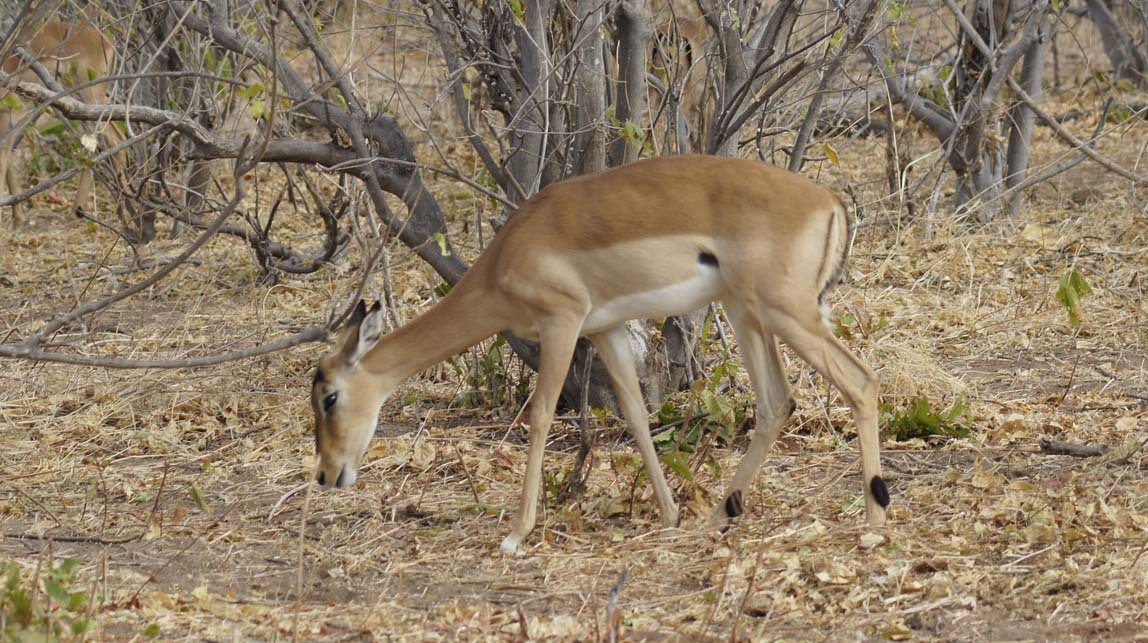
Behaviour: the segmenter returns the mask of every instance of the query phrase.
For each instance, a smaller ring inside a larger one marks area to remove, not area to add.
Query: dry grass
[[[608,635],[607,605],[620,573],[630,571],[615,601],[625,639],[819,639],[1145,640],[1148,615],[1148,451],[1137,449],[1148,425],[1148,320],[1144,306],[1148,258],[1148,217],[1131,202],[1127,186],[1087,164],[1035,190],[1016,232],[947,224],[923,241],[918,221],[891,222],[879,194],[879,140],[841,140],[841,165],[819,168],[822,183],[858,188],[870,218],[857,240],[849,285],[837,291],[835,312],[857,318],[852,346],[880,371],[883,399],[900,408],[917,395],[945,405],[962,395],[972,400],[971,438],[940,443],[886,443],[884,461],[893,495],[889,527],[873,533],[864,526],[860,484],[849,416],[821,379],[792,363],[800,410],[747,497],[749,513],[725,536],[698,529],[722,485],[709,468],[697,465],[696,484],[674,479],[685,512],[682,530],[661,530],[636,455],[615,419],[603,428],[589,487],[572,506],[547,505],[520,558],[495,554],[516,502],[525,457],[524,436],[503,428],[513,410],[459,407],[460,384],[442,367],[415,379],[389,406],[360,483],[350,491],[313,490],[276,502],[304,481],[313,464],[306,380],[320,345],[196,372],[124,372],[8,362],[0,376],[0,555],[32,574],[59,557],[81,560],[80,584],[92,591],[97,640],[131,640],[155,625],[165,640],[596,639]],[[218,239],[174,280],[57,336],[55,341],[83,351],[143,358],[251,345],[313,322],[354,283],[355,263],[267,288],[239,244]],[[24,230],[0,230],[0,332],[23,334],[51,314],[137,279],[128,251],[100,229],[84,229],[61,213],[65,200],[49,196]],[[434,279],[395,250],[396,295],[407,318],[427,304]],[[1054,296],[1058,276],[1074,265],[1097,291],[1085,301],[1086,323],[1074,330]],[[482,204],[446,181],[431,181],[454,207],[456,238],[467,253],[477,240],[460,229]],[[1037,444],[1045,436],[1113,446],[1108,456],[1085,460],[1039,454]],[[1099,150],[1131,168],[1148,138],[1141,122],[1100,143]],[[554,475],[570,469],[576,447],[575,430],[559,425],[545,466]],[[1041,129],[1033,148],[1037,163],[1052,163],[1064,150]],[[305,225],[289,222],[283,234],[296,243],[313,238]],[[727,479],[739,455],[737,448],[716,452]],[[145,250],[150,257],[170,255],[175,246],[161,241]],[[745,377],[728,394],[745,403]],[[1070,124],[1082,136],[1096,125],[1084,120]]]

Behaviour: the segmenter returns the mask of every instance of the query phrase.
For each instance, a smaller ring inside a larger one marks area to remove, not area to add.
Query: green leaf
[[[1075,269],[1071,269],[1059,278],[1056,295],[1057,299],[1067,311],[1070,324],[1075,327],[1081,325],[1083,317],[1083,311],[1081,305],[1081,299],[1086,296],[1092,294],[1093,290],[1082,275]]]
[[[621,122],[617,119],[616,113],[616,109],[614,105],[611,105],[606,108],[604,115],[604,118],[612,125],[616,127],[621,126]]]
[[[45,579],[44,584],[45,591],[55,600],[58,605],[63,606],[67,606],[70,602],[70,593],[65,589],[61,583],[55,580]]]
[[[682,456],[680,452],[663,453],[660,457],[660,461],[672,471],[684,479],[692,482],[694,479],[693,473],[690,469],[687,462]]]
[[[193,481],[189,490],[189,495],[191,499],[201,511],[207,511],[207,503],[201,491]]]
[[[241,88],[237,91],[237,95],[241,98],[246,100],[250,100],[255,98],[264,92],[265,88],[262,83],[254,83],[252,84]]]
[[[87,592],[82,591],[78,591],[70,594],[67,606],[68,611],[75,613],[81,612],[87,606],[88,600],[88,596]]]
[[[60,120],[53,120],[39,130],[41,134],[47,136],[57,136],[64,133],[67,129],[66,124]]]
[[[5,590],[5,594],[15,591],[20,585],[20,568],[15,562],[7,564],[7,575],[4,588]]]
[[[1069,274],[1069,281],[1071,285],[1077,292],[1080,297],[1083,297],[1092,294],[1093,290],[1082,275],[1074,269]]]
[[[249,112],[254,119],[258,120],[262,118],[266,112],[266,102],[261,99],[255,99],[250,102],[249,107]]]
[[[960,398],[949,408],[939,413],[933,411],[927,398],[919,397],[911,400],[908,408],[902,412],[895,411],[888,405],[882,405],[882,412],[890,417],[889,430],[898,441],[903,441],[937,435],[958,438],[969,437],[970,430],[959,423],[966,416],[969,408],[968,402]]]
[[[838,51],[844,43],[845,39],[845,35],[843,30],[837,30],[829,39],[829,46],[831,51]]]
[[[442,256],[451,256],[447,245],[447,240],[445,236],[440,232],[434,233],[434,237],[439,247]]]
[[[81,617],[77,617],[71,624],[71,631],[74,636],[81,636],[90,630],[91,623],[87,618]]]
[[[526,18],[525,9],[522,0],[508,0],[508,4],[512,13],[513,13],[520,23],[525,23]]]
[[[633,120],[627,119],[624,124],[620,133],[620,137],[627,142],[634,143],[643,140],[644,136],[644,132],[641,127],[640,124]]]
[[[0,102],[0,108],[10,112],[18,112],[22,111],[23,105],[19,97],[13,93],[8,93]]]

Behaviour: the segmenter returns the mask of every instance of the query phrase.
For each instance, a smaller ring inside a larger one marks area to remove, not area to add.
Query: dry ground
[[[0,561],[14,561],[28,578],[66,557],[81,560],[78,586],[90,591],[95,640],[273,640],[596,639],[608,636],[611,588],[629,571],[616,597],[615,624],[626,639],[1148,640],[1148,449],[1139,449],[1148,432],[1148,218],[1124,183],[1088,164],[1035,189],[1016,229],[943,224],[925,241],[920,220],[898,221],[879,195],[879,140],[834,141],[842,162],[809,169],[837,191],[852,184],[867,205],[847,286],[836,290],[834,314],[855,317],[850,344],[881,373],[883,399],[899,408],[922,394],[941,407],[962,396],[972,401],[969,439],[885,443],[884,462],[894,500],[886,529],[865,529],[852,425],[836,394],[794,360],[789,371],[799,398],[799,413],[746,499],[750,512],[725,536],[698,529],[743,446],[717,452],[720,472],[694,462],[695,483],[673,478],[685,510],[682,529],[661,530],[636,454],[613,417],[602,425],[590,485],[572,506],[547,505],[521,557],[499,556],[526,456],[522,431],[504,429],[512,409],[466,408],[460,401],[467,389],[445,366],[415,379],[388,407],[361,482],[352,490],[287,493],[304,482],[313,463],[307,391],[310,368],[322,345],[197,371],[114,372],[8,361],[0,369]],[[263,286],[248,254],[234,242],[218,239],[174,279],[54,338],[66,350],[130,357],[188,354],[256,344],[320,320],[333,297],[346,298],[355,280],[355,262],[271,287]],[[0,230],[0,333],[19,336],[57,312],[142,278],[123,244],[62,214],[65,200],[51,197],[21,230]],[[435,279],[394,250],[396,294],[407,319],[430,303]],[[1085,324],[1074,330],[1054,295],[1058,278],[1071,266],[1081,271],[1096,291],[1084,301]],[[1148,138],[1141,122],[1117,128],[1098,148],[1127,167],[1135,166]],[[461,250],[472,254],[476,238],[460,228],[483,205],[456,185],[433,181],[452,205]],[[560,477],[573,463],[577,432],[567,426],[554,430],[546,472]],[[1109,445],[1109,455],[1085,459],[1040,454],[1041,437]],[[1041,128],[1034,146],[1038,164],[1053,163],[1066,152]],[[1095,97],[1065,94],[1056,107],[1095,106]],[[161,241],[144,250],[148,258],[172,255],[177,245]],[[313,230],[288,227],[288,241],[314,242]],[[742,405],[748,398],[743,376],[726,394]],[[932,145],[909,129],[907,143],[923,155]],[[1069,125],[1082,136],[1096,126],[1086,118]],[[942,198],[937,218],[951,218]]]

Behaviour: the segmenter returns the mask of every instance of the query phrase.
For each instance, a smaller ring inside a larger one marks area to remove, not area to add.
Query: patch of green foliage
[[[1065,308],[1068,314],[1070,324],[1075,327],[1080,326],[1083,319],[1083,310],[1081,304],[1081,300],[1092,293],[1092,289],[1083,276],[1075,269],[1070,269],[1060,277],[1056,294],[1056,298]]]
[[[684,402],[678,397],[668,399],[657,412],[657,419],[663,428],[653,436],[654,445],[664,466],[683,479],[691,482],[694,477],[688,463],[688,455],[701,451],[705,444],[710,443],[720,446],[727,446],[734,440],[737,428],[745,423],[744,405],[736,404],[727,393],[718,393],[719,386],[723,380],[731,379],[738,369],[738,364],[724,347],[721,361],[708,369],[708,377],[695,383]],[[703,343],[701,350],[703,355],[708,354],[713,320],[710,316],[705,323],[700,334]],[[706,459],[715,474],[720,474],[715,459],[711,457]]]
[[[902,410],[897,410],[887,403],[881,403],[881,410],[887,434],[891,435],[898,441],[904,441],[932,436],[944,436],[954,438],[964,438],[970,436],[970,428],[963,422],[969,412],[969,404],[965,399],[959,399],[944,411],[934,411],[927,397],[918,397],[912,399],[908,407]]]
[[[26,642],[59,640],[63,637],[81,637],[91,630],[92,622],[86,617],[90,599],[86,591],[73,591],[79,566],[79,560],[69,559],[48,567],[39,580],[24,578],[20,568],[15,562],[8,563],[4,569],[4,581],[0,588],[0,638],[6,641]]]

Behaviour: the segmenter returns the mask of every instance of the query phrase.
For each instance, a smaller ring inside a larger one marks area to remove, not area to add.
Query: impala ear
[[[348,365],[355,364],[376,345],[381,335],[383,326],[383,315],[380,302],[376,302],[369,310],[361,299],[344,329],[342,342],[340,348],[340,354],[344,362]]]

